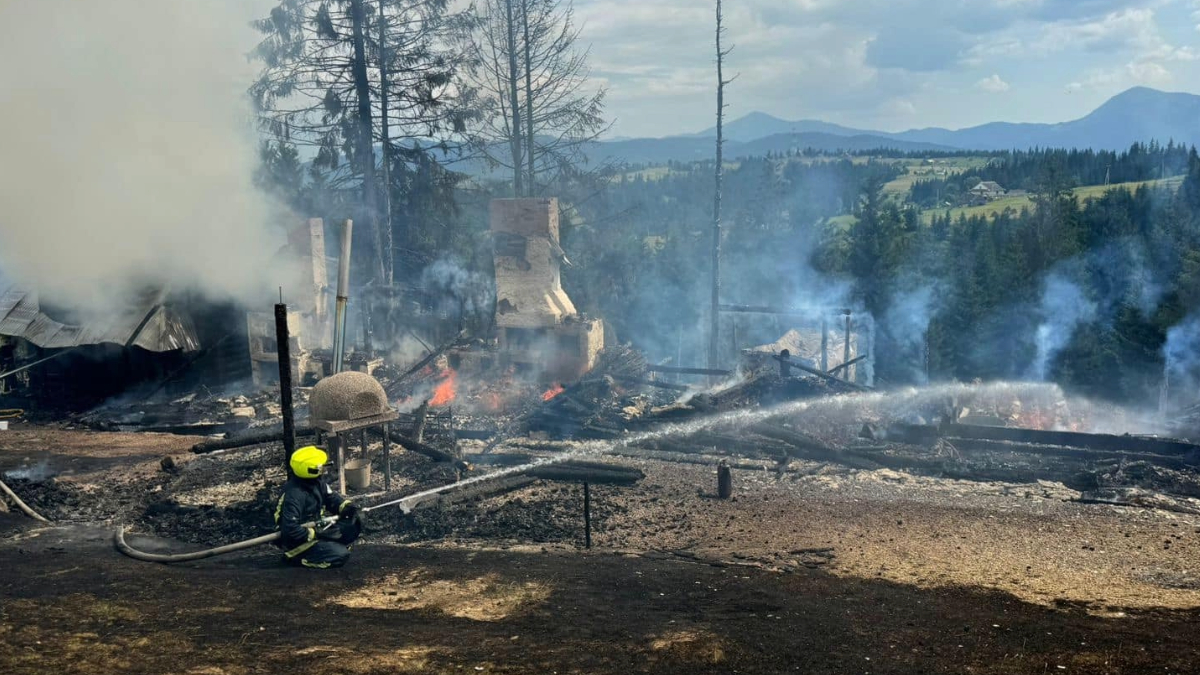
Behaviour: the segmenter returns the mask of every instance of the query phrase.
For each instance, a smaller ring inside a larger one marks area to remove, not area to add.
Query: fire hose
[[[126,542],[124,537],[125,527],[120,525],[114,533],[114,544],[121,553],[138,560],[168,564],[198,560],[230,553],[264,544],[275,542],[282,536],[280,532],[275,532],[248,540],[204,550],[177,554],[159,554],[143,552],[133,548]],[[324,527],[336,521],[337,517],[327,517],[317,521],[304,524],[303,527]]]
[[[24,502],[2,481],[0,481],[0,491],[9,497],[25,514],[34,519],[43,522],[49,522],[48,520],[35,511]]]
[[[210,549],[180,554],[156,554],[139,551],[129,546],[124,537],[125,528],[121,526],[114,532],[114,545],[121,553],[138,560],[169,564],[203,559],[234,552],[277,541],[282,536],[279,531],[251,539]],[[540,460],[529,465],[513,467],[451,484],[362,508],[363,513],[391,506],[398,506],[403,513],[408,513],[424,499],[452,489],[457,489],[487,480],[494,480],[526,471],[532,466],[558,463],[569,457],[559,457]],[[306,523],[305,527],[327,526],[338,519],[335,517],[326,517],[314,523]]]

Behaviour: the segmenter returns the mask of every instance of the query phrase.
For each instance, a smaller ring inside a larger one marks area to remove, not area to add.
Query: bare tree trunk
[[[513,7],[513,0],[505,0],[508,44],[509,72],[508,80],[512,121],[511,137],[510,142],[512,147],[514,180],[514,197],[524,197],[523,181],[521,116],[518,97],[519,85],[519,74],[517,60],[516,28]]]
[[[526,140],[527,180],[526,190],[529,197],[535,196],[535,131],[533,121],[533,103],[531,45],[529,26],[529,6],[530,0],[522,0],[522,14],[524,38],[524,50],[526,115],[525,119],[526,131]]]
[[[381,214],[384,252],[383,261],[383,284],[386,288],[393,283],[395,274],[394,268],[395,260],[390,192],[391,188],[391,171],[392,150],[390,143],[387,56],[387,25],[385,11],[385,0],[379,0],[379,48],[380,70],[380,91],[381,111],[380,115],[381,133],[382,171]]]
[[[727,52],[723,51],[721,46],[722,26],[722,7],[721,0],[716,1],[716,29],[715,33],[717,60],[717,74],[718,80],[717,97],[716,148],[715,183],[712,252],[711,260],[712,276],[708,365],[710,369],[719,368],[719,335],[720,315],[719,311],[721,279],[720,274],[721,244],[721,221],[723,166],[723,131],[724,89],[726,82],[723,78],[723,58]]]
[[[375,168],[373,148],[373,129],[369,85],[366,62],[364,30],[365,23],[364,0],[351,0],[352,35],[354,56],[352,72],[357,100],[359,134],[358,143],[358,158],[362,174],[364,215],[368,220],[369,227],[374,231],[376,242],[376,278],[382,283],[386,277],[384,262],[384,242],[378,216],[375,211]]]

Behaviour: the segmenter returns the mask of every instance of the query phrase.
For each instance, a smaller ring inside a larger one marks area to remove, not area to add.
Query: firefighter
[[[349,557],[350,546],[358,537],[361,531],[361,522],[357,506],[333,490],[322,477],[322,470],[328,459],[326,452],[315,446],[307,446],[294,451],[289,462],[291,476],[284,487],[276,508],[275,521],[282,534],[280,542],[286,561],[290,564],[319,569],[334,568],[344,565]],[[323,517],[337,515],[339,519],[328,528],[308,526]]]

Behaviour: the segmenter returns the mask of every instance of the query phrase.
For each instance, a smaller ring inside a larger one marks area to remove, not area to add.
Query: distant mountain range
[[[758,111],[725,124],[726,154],[731,158],[757,156],[794,149],[812,148],[824,151],[851,151],[887,148],[905,151],[928,152],[955,150],[999,150],[1050,147],[1125,150],[1135,142],[1168,141],[1200,146],[1200,96],[1184,93],[1169,93],[1137,86],[1116,96],[1082,119],[1054,124],[1015,123],[998,122],[957,130],[930,128],[894,133],[857,129],[815,120],[786,121]],[[712,158],[715,128],[697,133],[656,139],[626,139],[601,142],[593,152],[593,157],[636,164],[661,164],[670,160],[686,161]]]

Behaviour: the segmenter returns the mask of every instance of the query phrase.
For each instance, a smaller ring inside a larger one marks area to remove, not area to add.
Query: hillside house
[[[993,181],[983,181],[969,190],[969,197],[972,205],[980,205],[988,203],[997,199],[1007,194],[1007,190],[999,184]]]

